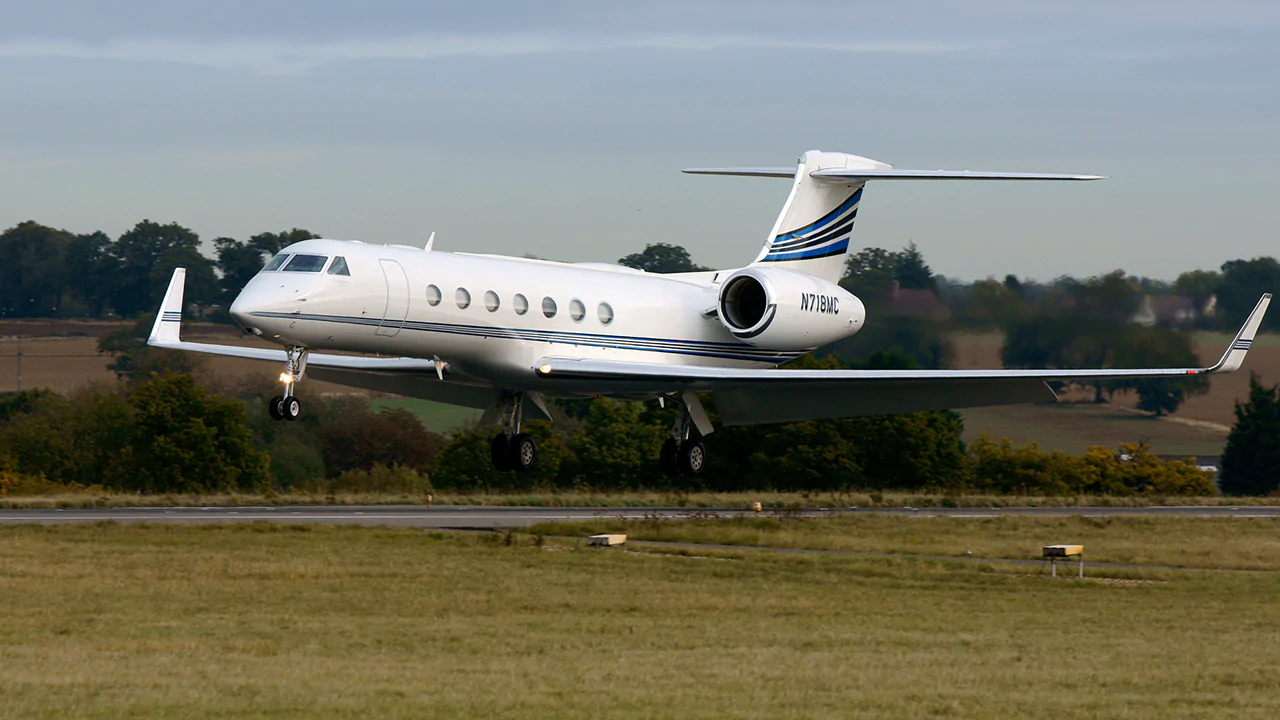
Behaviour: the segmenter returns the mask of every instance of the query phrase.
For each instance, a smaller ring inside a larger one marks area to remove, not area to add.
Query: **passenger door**
[[[395,260],[383,258],[379,260],[386,286],[386,303],[380,324],[376,331],[377,335],[391,337],[398,334],[403,326],[408,314],[410,293],[407,275],[401,264]]]

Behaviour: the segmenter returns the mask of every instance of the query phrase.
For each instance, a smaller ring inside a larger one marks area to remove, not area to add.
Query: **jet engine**
[[[719,319],[734,336],[754,346],[780,350],[805,350],[817,347],[851,335],[860,330],[865,320],[865,307],[858,298],[837,285],[807,274],[779,268],[765,268],[756,266],[738,270],[721,284],[718,302]]]

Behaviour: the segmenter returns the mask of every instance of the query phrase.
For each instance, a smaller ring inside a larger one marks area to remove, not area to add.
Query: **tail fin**
[[[863,193],[864,180],[839,178],[829,179],[814,177],[810,173],[828,169],[888,169],[889,165],[858,156],[841,153],[809,151],[800,158],[794,177],[793,186],[764,246],[752,264],[767,264],[796,270],[834,282],[840,279],[854,223]]]
[[[762,249],[752,265],[770,264],[796,270],[834,282],[840,279],[864,185],[869,180],[1098,180],[1103,176],[1025,173],[930,170],[898,170],[887,164],[856,155],[813,150],[803,154],[795,168],[751,168],[689,169],[686,173],[758,177],[793,178],[792,189]]]

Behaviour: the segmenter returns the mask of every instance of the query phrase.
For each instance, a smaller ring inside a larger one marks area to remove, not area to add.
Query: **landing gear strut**
[[[285,369],[281,374],[280,379],[284,386],[283,395],[273,397],[268,404],[268,410],[271,417],[277,420],[296,420],[301,414],[301,404],[299,400],[294,394],[294,386],[302,377],[305,371],[306,359],[306,350],[298,347],[292,347],[287,350]]]
[[[660,452],[660,463],[662,471],[668,476],[675,477],[683,475],[691,477],[699,475],[704,469],[707,458],[706,448],[702,441],[692,436],[692,431],[696,426],[702,435],[709,434],[711,425],[696,396],[689,391],[679,398],[668,396],[664,398],[680,404],[680,410],[674,423],[669,438],[665,440]]]
[[[537,456],[536,444],[531,436],[520,431],[522,418],[523,393],[517,392],[505,397],[501,411],[501,424],[504,430],[494,437],[491,443],[491,461],[495,468],[502,472],[513,470],[519,472],[529,471],[536,464]]]

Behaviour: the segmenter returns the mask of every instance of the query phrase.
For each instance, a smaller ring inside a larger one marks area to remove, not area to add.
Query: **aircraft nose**
[[[238,295],[229,308],[229,313],[234,321],[247,332],[258,335],[263,334],[260,328],[261,318],[254,317],[256,313],[268,310],[268,304],[261,291],[252,287],[248,287]]]

